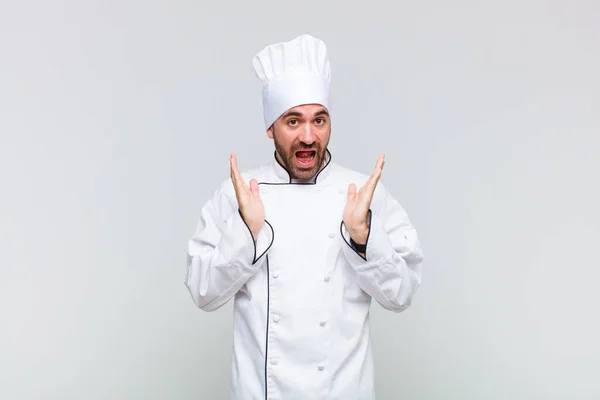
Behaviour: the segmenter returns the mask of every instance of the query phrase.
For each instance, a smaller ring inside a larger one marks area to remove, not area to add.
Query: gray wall
[[[227,2],[126,0],[105,2],[29,1],[0,3],[0,246],[0,399],[221,399],[227,396],[231,345],[231,303],[214,314],[197,310],[184,286],[186,245],[205,200],[229,173],[229,152],[237,152],[241,169],[257,166],[272,157],[273,145],[263,132],[259,83],[251,72],[251,57],[266,45],[307,32],[326,40],[333,69],[333,134],[330,148],[337,162],[369,174],[380,151],[387,154],[382,181],[403,204],[420,232],[426,257],[422,286],[409,311],[395,315],[374,304],[372,323],[379,399],[600,399],[600,323],[598,319],[600,164],[600,4],[596,1],[496,1],[358,2]]]

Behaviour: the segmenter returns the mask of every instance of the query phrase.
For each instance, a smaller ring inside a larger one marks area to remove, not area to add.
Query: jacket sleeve
[[[194,235],[189,239],[187,257],[187,271],[185,283],[195,304],[204,311],[213,311],[226,304],[251,277],[261,268],[265,261],[265,254],[272,244],[274,235],[271,225],[265,220],[255,242],[251,232],[237,207],[237,202],[233,203],[227,198],[223,190],[218,190],[203,208]]]
[[[385,308],[395,312],[400,312],[409,307],[416,292],[421,282],[421,266],[423,259],[423,255],[416,230],[412,225],[404,208],[381,186],[380,191],[380,203],[374,212],[372,207],[369,211],[369,234],[367,239],[365,257],[358,253],[350,243],[350,235],[343,222],[341,224],[341,233],[346,243],[343,247],[344,256],[356,272],[358,284],[362,289]]]

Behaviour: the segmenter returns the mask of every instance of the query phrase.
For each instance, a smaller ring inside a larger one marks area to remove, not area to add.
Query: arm
[[[264,255],[273,242],[273,230],[269,223],[265,220],[255,240],[248,226],[244,221],[239,210],[234,207],[220,189],[202,209],[195,233],[189,240],[187,258],[187,272],[185,283],[196,305],[206,311],[216,310],[228,302],[248,280],[261,268],[265,261]]]
[[[375,214],[371,208],[368,213],[369,231],[365,242],[356,237],[356,242],[360,244],[366,243],[366,254],[360,254],[350,244],[350,234],[344,223],[341,224],[341,232],[348,246],[343,246],[343,254],[354,269],[357,275],[358,285],[385,308],[397,312],[403,311],[409,307],[421,281],[421,264],[423,260],[423,256],[416,230],[412,225],[405,211],[397,201],[382,187],[381,192],[381,203]]]

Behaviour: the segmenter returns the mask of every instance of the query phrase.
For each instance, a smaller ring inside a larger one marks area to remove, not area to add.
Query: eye
[[[298,120],[294,119],[292,119],[288,121],[288,125],[292,126],[296,126],[298,122]]]
[[[315,120],[318,125],[321,125],[325,123],[327,121],[323,118],[319,118],[321,117],[318,118]]]

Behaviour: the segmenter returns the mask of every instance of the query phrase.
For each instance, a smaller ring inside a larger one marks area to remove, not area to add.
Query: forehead
[[[282,116],[290,115],[294,115],[311,116],[324,111],[327,112],[327,108],[320,104],[305,104],[301,105],[288,109]]]

